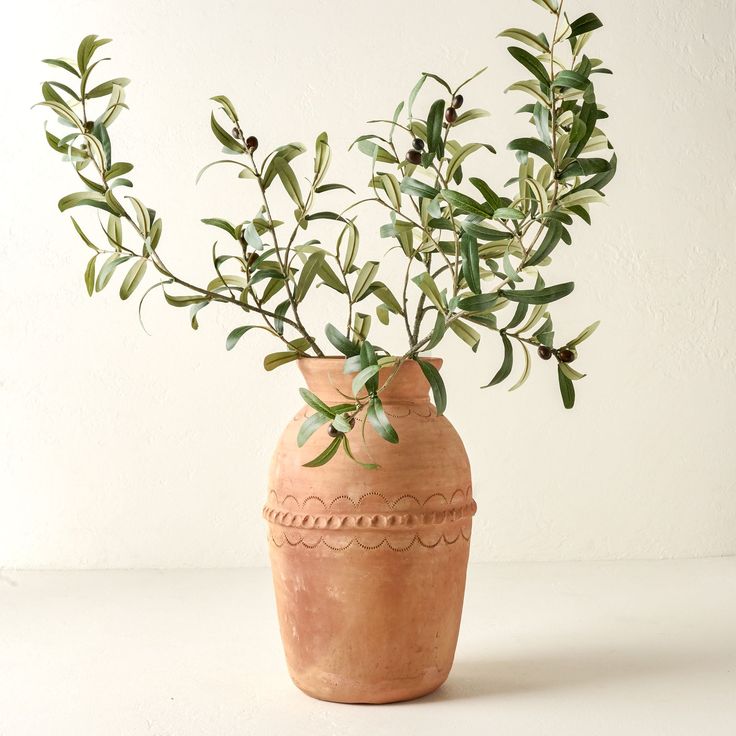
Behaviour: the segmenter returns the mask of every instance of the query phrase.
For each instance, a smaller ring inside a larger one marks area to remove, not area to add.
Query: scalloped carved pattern
[[[319,496],[309,496],[301,502],[292,495],[287,495],[281,500],[275,490],[270,490],[268,502],[263,510],[263,516],[270,523],[282,527],[339,531],[347,529],[370,530],[382,529],[404,531],[416,527],[423,527],[447,524],[471,517],[477,512],[477,505],[472,496],[472,488],[466,490],[458,489],[449,496],[438,492],[431,495],[422,502],[411,494],[404,494],[393,500],[378,492],[369,492],[362,495],[356,500],[347,495],[340,495],[327,502]],[[360,514],[360,507],[369,499],[382,501],[385,506],[385,511],[372,510]],[[305,505],[316,501],[323,509],[323,513],[305,513]],[[334,508],[337,504],[344,505],[344,501],[350,503],[356,511],[349,513],[338,513]],[[398,505],[407,506],[412,503],[416,508],[397,510]],[[293,505],[293,510],[288,510],[287,505]],[[437,508],[438,501],[442,507]]]
[[[299,534],[293,538],[284,531],[278,540],[272,532],[268,534],[269,541],[278,548],[288,545],[292,547],[303,546],[309,549],[313,549],[321,545],[335,552],[340,552],[352,547],[356,547],[369,551],[377,550],[384,546],[395,552],[405,552],[417,545],[424,548],[431,549],[436,547],[443,543],[449,545],[454,544],[460,540],[469,542],[471,537],[470,530],[461,529],[455,536],[449,536],[441,532],[435,537],[427,536],[423,537],[415,533],[407,543],[401,544],[393,543],[385,536],[376,543],[366,543],[355,537],[349,538],[345,544],[334,544],[326,540],[324,536],[320,536],[315,539],[308,539]]]
[[[450,494],[436,492],[422,501],[410,494],[404,494],[392,499],[378,492],[368,492],[356,499],[344,494],[327,501],[319,496],[310,496],[300,501],[290,494],[280,498],[274,490],[270,490],[267,504],[263,510],[264,518],[272,525],[269,539],[276,547],[302,545],[311,549],[321,544],[336,552],[354,546],[370,551],[385,546],[395,551],[406,551],[416,544],[426,548],[433,548],[442,543],[453,544],[460,540],[470,541],[470,522],[477,509],[470,487],[465,490],[458,489]],[[323,532],[332,533],[342,539],[339,543],[336,539],[329,541]],[[315,505],[321,508],[319,512],[305,512],[305,507]],[[456,522],[467,522],[458,530]],[[345,505],[354,509],[348,513],[344,511]],[[393,542],[384,533],[392,532]],[[383,505],[383,510],[376,510],[376,504]],[[277,535],[274,527],[283,527]],[[367,504],[373,508],[361,511]],[[346,539],[346,532],[353,536]]]

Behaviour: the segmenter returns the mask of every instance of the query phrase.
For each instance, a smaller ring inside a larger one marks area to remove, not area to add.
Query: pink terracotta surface
[[[362,442],[362,416],[349,436],[353,452],[361,460],[379,463],[379,470],[366,470],[341,453],[319,469],[302,467],[330,442],[325,425],[300,449],[295,438],[302,421],[313,411],[302,406],[283,434],[272,459],[268,497],[264,513],[269,529],[270,555],[281,633],[290,674],[298,687],[313,697],[338,702],[383,703],[420,697],[443,684],[452,666],[462,610],[474,502],[472,498],[470,466],[460,437],[445,417],[438,417],[428,398],[429,387],[417,363],[407,362],[382,396],[385,410],[401,439],[397,446],[383,441],[368,425]],[[303,359],[298,362],[310,389],[328,403],[341,403],[350,392],[351,378],[342,373],[343,359]],[[385,369],[380,376],[382,383],[389,371]]]

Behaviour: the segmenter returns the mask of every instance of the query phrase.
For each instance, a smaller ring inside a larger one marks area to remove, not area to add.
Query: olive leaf
[[[514,341],[522,348],[523,366],[510,391],[520,388],[531,376],[532,350],[556,369],[564,407],[574,406],[574,383],[586,376],[577,366],[577,346],[595,333],[596,321],[565,345],[555,347],[555,328],[549,305],[572,293],[572,281],[547,286],[542,273],[557,253],[559,242],[572,243],[575,218],[590,224],[592,206],[601,202],[617,171],[617,157],[604,129],[608,115],[597,99],[593,76],[611,71],[586,51],[592,33],[603,25],[594,13],[584,13],[571,22],[559,0],[533,0],[551,16],[543,33],[512,27],[499,34],[513,42],[508,51],[531,78],[510,83],[506,91],[522,91],[527,99],[519,111],[532,128],[509,143],[518,165],[507,183],[477,152],[496,152],[491,144],[464,140],[464,124],[488,116],[482,106],[465,108],[461,91],[484,69],[455,84],[434,73],[423,73],[405,101],[396,101],[369,124],[382,127],[358,135],[353,144],[370,159],[368,196],[362,197],[345,183],[324,183],[333,154],[325,131],[314,142],[313,176],[302,184],[290,163],[307,149],[299,142],[284,143],[262,157],[255,135],[244,138],[237,110],[228,96],[217,94],[210,99],[220,108],[210,113],[211,132],[228,153],[249,155],[243,162],[229,157],[204,165],[196,179],[215,165],[235,164],[238,178],[256,182],[243,190],[256,214],[249,219],[205,218],[203,222],[228,234],[227,242],[212,247],[214,274],[198,282],[177,276],[161,253],[163,220],[140,199],[128,178],[133,164],[114,161],[110,126],[126,107],[127,77],[97,78],[103,58],[97,52],[110,41],[90,34],[77,46],[75,58],[48,58],[46,64],[66,77],[42,82],[40,107],[53,117],[43,134],[47,145],[72,167],[83,188],[60,198],[59,211],[76,210],[72,223],[77,236],[92,253],[84,268],[84,286],[90,295],[105,288],[122,265],[119,296],[127,301],[153,267],[161,278],[142,293],[137,312],[148,295],[159,289],[170,306],[187,309],[191,328],[198,329],[198,312],[214,302],[249,314],[248,324],[231,329],[224,343],[230,351],[253,329],[265,331],[282,346],[264,356],[263,367],[270,371],[301,358],[318,357],[333,349],[342,359],[339,370],[351,376],[352,397],[333,407],[305,388],[302,395],[314,412],[300,426],[296,442],[301,447],[328,422],[336,436],[306,465],[314,468],[332,460],[342,448],[347,458],[368,469],[377,465],[355,457],[347,437],[359,419],[392,444],[399,439],[384,406],[386,388],[407,360],[416,361],[428,383],[439,415],[445,411],[448,393],[439,370],[426,356],[451,331],[476,352],[483,332],[500,335],[504,358],[488,386],[508,380],[514,367]],[[370,235],[391,238],[400,263],[386,261],[387,284],[376,279],[384,258],[360,259],[359,205],[378,204],[387,216]],[[397,314],[406,329],[406,344],[393,354],[369,341],[374,312],[382,326]],[[334,309],[312,295],[328,293],[344,305],[344,331],[327,322],[322,337],[313,321]],[[419,96],[430,79],[440,98],[427,100],[426,119],[417,116]],[[277,178],[296,207],[284,215],[271,187]],[[95,213],[105,237],[94,237],[81,212]],[[330,196],[327,208],[318,199]]]

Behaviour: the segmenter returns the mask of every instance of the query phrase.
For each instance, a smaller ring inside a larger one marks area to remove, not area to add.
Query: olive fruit
[[[413,149],[420,152],[424,150],[425,144],[423,140],[419,138],[415,138],[412,142]]]
[[[458,109],[463,106],[464,99],[462,95],[458,94],[453,98],[452,102],[452,106],[454,109]]]
[[[88,121],[84,123],[84,126],[85,132],[89,133],[92,132],[94,125],[92,121]]]
[[[421,163],[422,157],[420,152],[416,150],[412,149],[406,153],[406,160],[415,165],[420,165]]]
[[[454,123],[457,119],[458,115],[456,110],[452,106],[446,110],[445,117],[446,121],[450,124]]]
[[[258,147],[258,139],[254,136],[249,136],[245,142],[247,150],[251,153],[255,151]]]
[[[338,430],[333,426],[335,425],[330,424],[327,431],[329,436],[334,438],[342,435],[343,433]]]
[[[538,348],[538,354],[541,359],[545,360],[549,360],[552,356],[552,350],[548,347],[543,345]]]
[[[558,357],[561,362],[566,363],[570,363],[574,361],[576,357],[576,355],[574,351],[568,348],[563,348],[558,351]]]

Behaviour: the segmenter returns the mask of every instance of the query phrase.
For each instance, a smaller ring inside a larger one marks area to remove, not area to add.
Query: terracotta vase
[[[429,399],[429,386],[416,362],[406,362],[382,396],[384,407],[401,440],[395,446],[384,441],[368,425],[363,443],[360,418],[350,436],[355,457],[381,465],[375,470],[365,469],[340,453],[326,465],[316,468],[302,467],[330,442],[325,425],[300,449],[295,440],[302,421],[313,410],[302,407],[283,433],[272,461],[268,499],[263,513],[268,523],[271,562],[281,634],[291,677],[302,691],[317,698],[334,702],[383,703],[410,699],[435,691],[447,678],[453,662],[462,611],[472,518],[475,511],[468,459],[459,435],[445,417],[439,417]],[[343,374],[343,358],[303,359],[298,363],[310,390],[329,403],[341,403],[351,392],[351,377]]]

